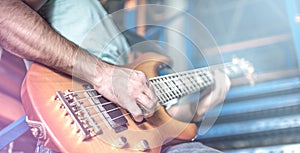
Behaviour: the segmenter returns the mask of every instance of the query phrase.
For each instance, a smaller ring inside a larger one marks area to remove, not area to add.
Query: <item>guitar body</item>
[[[196,124],[180,122],[170,117],[163,106],[159,105],[158,109],[152,117],[141,123],[135,123],[131,117],[127,115],[125,117],[128,122],[126,123],[127,129],[120,132],[116,132],[104,124],[102,124],[103,120],[97,120],[101,128],[102,132],[95,135],[89,138],[83,138],[73,120],[68,113],[57,100],[56,91],[77,90],[84,90],[81,87],[84,82],[77,80],[77,81],[66,75],[58,73],[39,64],[32,64],[23,83],[22,92],[22,99],[25,111],[28,117],[30,126],[31,126],[35,136],[39,138],[46,146],[57,151],[64,152],[80,152],[96,153],[103,152],[108,153],[112,152],[116,153],[139,152],[139,151],[154,152],[160,152],[162,145],[171,141],[175,138],[188,141],[195,137],[197,131]],[[129,66],[131,68],[143,71],[148,77],[153,77],[157,75],[156,71],[161,64],[168,62],[167,58],[153,53],[145,53]],[[119,138],[127,138],[126,145],[120,147],[119,142]],[[125,114],[126,110],[121,109],[121,112]]]

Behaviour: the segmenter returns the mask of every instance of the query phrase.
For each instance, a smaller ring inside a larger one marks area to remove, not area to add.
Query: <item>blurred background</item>
[[[199,131],[198,139],[205,144],[229,153],[242,152],[291,153],[300,152],[300,91],[299,68],[300,46],[300,3],[296,0],[233,0],[229,1],[219,0],[143,0],[139,1],[128,1],[127,6],[130,10],[124,23],[128,26],[146,23],[156,23],[161,26],[141,26],[131,29],[150,40],[164,42],[162,46],[167,55],[172,58],[174,67],[178,69],[188,69],[192,67],[206,66],[208,58],[216,53],[208,53],[206,57],[199,54],[199,50],[191,38],[198,38],[193,36],[201,34],[196,24],[191,23],[191,19],[181,13],[168,12],[163,9],[148,8],[133,9],[130,5],[157,4],[170,6],[190,15],[203,24],[207,29],[216,43],[224,62],[230,61],[234,57],[244,58],[252,64],[255,70],[255,85],[249,85],[249,81],[243,77],[232,79],[232,87],[228,94],[215,125],[207,132],[203,134]],[[167,28],[177,25],[185,36],[178,35],[178,31]],[[207,113],[207,118],[220,108]],[[187,58],[189,62],[182,62],[183,56]],[[201,39],[211,39],[208,37],[202,36]],[[173,49],[182,50],[180,54]]]
[[[126,12],[119,23],[148,40],[152,40],[160,45],[165,54],[173,60],[174,69],[178,70],[189,69],[209,65],[215,56],[221,57],[224,62],[231,61],[233,57],[244,58],[252,64],[255,70],[255,85],[250,85],[248,80],[243,76],[232,79],[232,86],[221,109],[221,113],[213,127],[202,135],[200,130],[197,139],[205,144],[228,153],[252,152],[269,153],[293,153],[300,152],[300,91],[299,68],[300,46],[300,2],[296,0],[232,0],[228,1],[222,0],[129,0],[125,1],[117,0],[108,0],[109,12],[112,13],[120,9],[120,4],[127,8]],[[199,36],[203,41],[215,42],[215,46],[209,44],[209,48],[198,48],[193,40],[199,35],[197,24],[191,23],[191,19],[186,17],[186,13],[204,26],[210,35]],[[167,6],[179,11],[171,12],[162,9],[147,7],[135,7],[136,5],[157,4]],[[11,144],[23,144],[27,141],[34,146],[35,140],[27,133]],[[178,31],[167,28],[177,26],[185,36],[181,36]],[[31,152],[33,147],[26,150],[14,148],[20,152]],[[218,110],[212,109],[207,114],[206,119],[211,114]],[[2,121],[1,128],[5,127],[8,123]],[[217,48],[219,53],[208,51]],[[8,152],[8,146],[0,152]],[[151,22],[156,25],[144,25]],[[200,53],[205,49],[206,55]]]

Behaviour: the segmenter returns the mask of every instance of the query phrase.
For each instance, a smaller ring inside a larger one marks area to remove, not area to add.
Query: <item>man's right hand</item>
[[[128,110],[137,122],[141,121],[145,118],[152,116],[155,111],[157,105],[158,99],[155,93],[153,88],[149,82],[146,76],[143,72],[116,66],[112,66],[105,69],[105,73],[101,72],[101,77],[94,85],[95,89],[101,94],[105,97],[113,102],[118,104],[122,107]]]

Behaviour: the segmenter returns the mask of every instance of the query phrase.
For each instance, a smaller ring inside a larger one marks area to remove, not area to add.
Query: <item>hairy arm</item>
[[[96,58],[90,55],[86,52],[73,43],[65,39],[55,32],[38,14],[25,4],[18,0],[2,0],[0,3],[0,8],[1,12],[0,17],[0,44],[2,48],[16,55],[26,59],[41,63],[72,75],[72,70],[76,60],[81,60],[87,64],[93,64],[97,62],[103,67],[109,67],[109,65],[103,62],[98,61]],[[92,81],[92,78],[83,78],[86,80]],[[86,75],[87,77],[92,75]]]
[[[18,0],[0,0],[0,46],[4,49],[20,57],[43,64],[79,78],[93,84],[96,89],[108,99],[119,104],[130,111],[136,120],[140,121],[144,115],[136,103],[138,103],[145,107],[150,115],[153,113],[157,100],[153,90],[149,86],[147,83],[147,79],[143,73],[136,71],[118,67],[105,63],[73,43],[64,38],[51,28],[45,20],[41,17],[30,7],[22,1]],[[115,80],[119,81],[119,86],[124,88],[114,88],[112,84]]]

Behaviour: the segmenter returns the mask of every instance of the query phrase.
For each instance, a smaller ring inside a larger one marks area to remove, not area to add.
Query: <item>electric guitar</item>
[[[23,83],[22,90],[22,99],[24,108],[27,115],[27,121],[34,136],[43,142],[45,146],[57,151],[64,152],[81,152],[96,153],[103,152],[108,153],[112,152],[116,153],[139,152],[160,152],[161,146],[167,143],[172,143],[173,139],[187,141],[191,140],[197,135],[197,126],[193,123],[187,123],[176,120],[169,116],[165,109],[165,105],[172,99],[179,98],[185,95],[203,90],[213,84],[213,80],[210,69],[219,69],[227,73],[231,77],[245,73],[249,74],[253,72],[253,69],[247,61],[241,60],[235,60],[231,63],[227,63],[223,65],[202,68],[161,76],[157,76],[157,70],[168,62],[168,58],[154,53],[145,53],[129,66],[134,69],[143,71],[149,78],[150,83],[154,86],[155,91],[159,99],[159,103],[157,110],[152,117],[146,119],[139,123],[135,122],[126,110],[111,102],[95,91],[91,85],[79,80],[73,79],[70,76],[57,72],[42,65],[34,63],[30,68]]]

